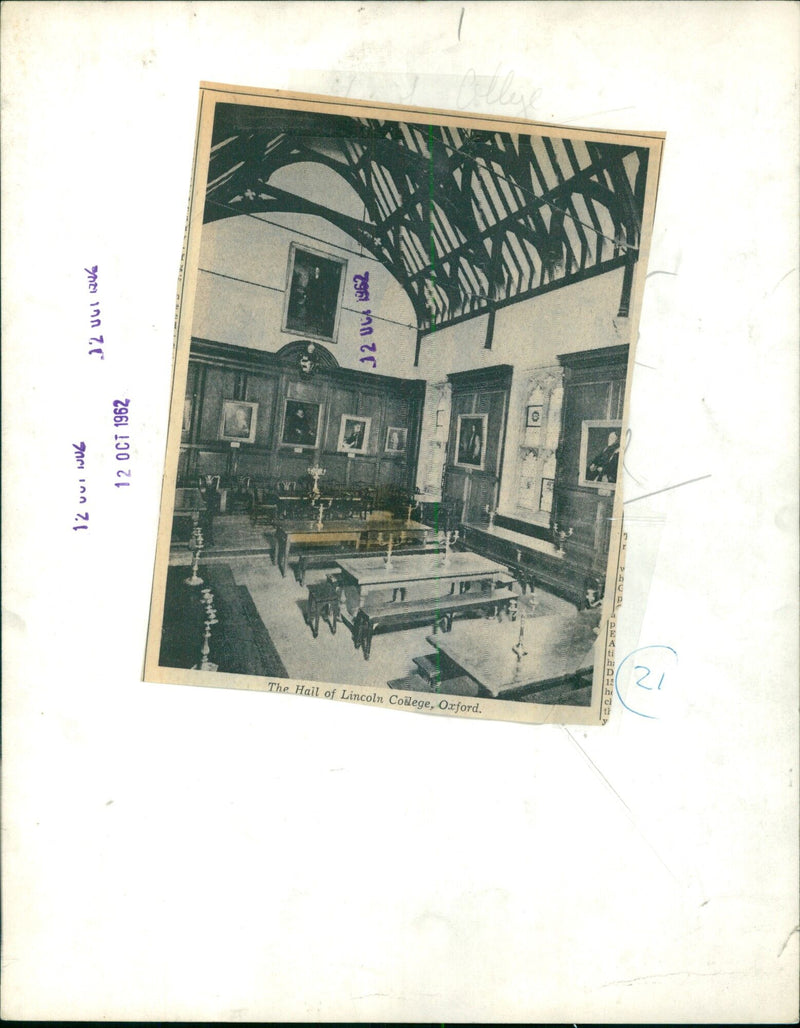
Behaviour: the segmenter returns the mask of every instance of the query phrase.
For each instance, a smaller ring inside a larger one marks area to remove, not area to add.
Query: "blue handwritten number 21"
[[[650,675],[651,669],[645,666],[639,665],[635,665],[633,672],[644,671],[644,674],[636,680],[636,685],[644,689],[653,690],[653,685],[644,685],[644,679]],[[666,673],[662,673],[657,686],[656,689],[660,690]]]

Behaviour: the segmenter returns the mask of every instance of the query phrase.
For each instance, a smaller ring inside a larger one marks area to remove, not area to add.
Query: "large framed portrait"
[[[483,470],[485,463],[485,451],[488,415],[458,415],[456,451],[454,464],[459,467]]]
[[[595,488],[614,488],[617,482],[621,436],[621,420],[583,420],[581,434],[579,477],[579,485]]]
[[[282,330],[331,343],[336,343],[347,260],[332,255],[320,252],[293,242],[290,246]]]
[[[258,403],[234,400],[223,400],[219,434],[219,439],[224,441],[254,443],[255,437],[258,407]]]
[[[342,414],[337,448],[339,452],[358,453],[365,453],[367,448],[371,419],[372,418]]]
[[[316,448],[318,440],[321,420],[320,414],[321,408],[319,403],[286,399],[284,406],[284,413],[280,444],[295,447]]]
[[[397,454],[406,452],[407,443],[407,429],[404,427],[398,427],[388,426],[387,430],[385,446],[385,452]]]

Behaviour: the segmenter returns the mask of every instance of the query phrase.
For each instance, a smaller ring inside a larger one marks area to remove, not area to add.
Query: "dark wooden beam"
[[[414,367],[418,367],[421,350],[421,346],[424,333],[423,331],[418,329],[417,333],[415,351],[414,363]]]
[[[484,349],[491,350],[492,348],[495,320],[495,308],[492,306],[489,311],[487,322]]]
[[[617,317],[628,317],[630,312],[630,303],[635,263],[635,261],[628,260],[625,266],[618,313]]]
[[[550,292],[556,289],[570,285],[625,266],[628,260],[628,256],[618,256],[599,265],[588,268],[583,272],[576,273],[497,301],[491,305],[487,303],[483,308],[475,312],[457,317],[440,323],[435,326],[435,330],[448,328],[464,322],[474,317],[487,314],[491,306],[498,310],[517,302]],[[429,326],[419,329],[424,336],[430,334],[434,329]]]

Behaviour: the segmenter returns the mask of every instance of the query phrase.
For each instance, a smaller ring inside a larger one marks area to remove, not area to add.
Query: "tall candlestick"
[[[392,560],[393,541],[393,537],[390,533],[389,537],[387,555],[385,565],[386,569],[391,569],[393,567]]]
[[[212,626],[218,622],[213,604],[214,597],[210,589],[203,589],[202,594],[203,600],[206,610],[204,625],[203,645],[201,651],[201,658],[199,663],[193,666],[193,669],[208,671],[217,671],[219,666],[209,660],[210,650],[209,643]]]
[[[518,662],[521,661],[522,657],[528,653],[523,644],[524,634],[524,614],[520,613],[519,632],[519,637],[516,645],[512,646],[512,650],[515,654]]]
[[[192,586],[203,585],[203,579],[198,576],[198,569],[199,555],[203,547],[203,537],[201,528],[198,524],[193,530],[190,545],[193,550],[192,572],[189,578],[185,579],[185,584]]]

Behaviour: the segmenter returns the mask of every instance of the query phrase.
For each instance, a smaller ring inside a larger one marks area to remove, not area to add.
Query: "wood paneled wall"
[[[339,368],[321,368],[308,378],[296,363],[283,361],[272,354],[203,340],[193,340],[189,363],[178,482],[192,483],[199,474],[219,474],[228,478],[244,475],[301,482],[308,478],[306,470],[316,457],[328,471],[323,483],[357,487],[393,486],[413,491],[425,384]],[[320,403],[321,425],[318,446],[298,448],[281,442],[286,399]],[[258,404],[255,441],[234,446],[219,438],[224,399],[242,400]],[[371,418],[367,448],[364,454],[337,453],[341,416],[347,414]],[[407,428],[406,451],[401,454],[386,452],[387,430],[390,426]]]
[[[451,416],[443,493],[444,501],[455,513],[457,521],[479,521],[485,518],[485,508],[495,509],[502,466],[512,368],[507,365],[448,375],[452,390]],[[456,450],[458,437],[459,415],[487,415],[484,461],[482,469],[458,467]]]
[[[584,421],[610,421],[622,418],[629,350],[627,345],[559,356],[559,361],[565,369],[561,438],[557,458],[557,468],[554,490],[553,522],[565,530],[572,528],[572,534],[565,544],[565,549],[571,559],[603,578],[609,549],[614,492],[613,487],[600,488],[580,485],[581,434]],[[618,480],[622,477],[622,462],[620,458]]]

